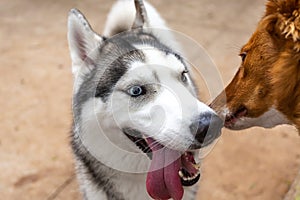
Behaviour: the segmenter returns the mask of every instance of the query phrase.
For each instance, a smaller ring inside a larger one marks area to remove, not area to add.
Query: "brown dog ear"
[[[300,1],[298,0],[268,0],[266,6],[266,13],[264,19],[264,20],[266,24],[267,31],[271,33],[278,32],[279,35],[283,35],[286,39],[290,38],[295,42],[300,40],[300,11],[299,7],[300,5]]]
[[[276,37],[279,38],[281,34],[279,30],[277,29],[276,28],[277,24],[277,20],[278,20],[276,17],[272,16],[268,16],[264,18],[261,23],[263,23],[263,27],[265,27],[266,31],[271,35]]]
[[[136,15],[133,25],[132,24],[132,29],[141,28],[142,28],[148,25],[148,18],[144,3],[143,4],[143,0],[136,0],[134,1],[136,10]]]
[[[278,6],[277,1],[279,0],[268,0],[266,4],[266,8],[265,15],[260,23],[262,23],[262,25],[270,35],[274,35],[275,34],[279,36],[279,34],[275,29],[278,18]]]

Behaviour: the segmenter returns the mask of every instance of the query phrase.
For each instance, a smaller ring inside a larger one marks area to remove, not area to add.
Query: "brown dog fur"
[[[225,118],[225,127],[233,129],[241,129],[248,128],[252,126],[261,126],[269,128],[277,125],[286,123],[295,125],[300,133],[300,0],[268,0],[266,6],[266,11],[264,16],[259,23],[256,30],[246,45],[241,50],[242,63],[238,71],[232,81],[218,97],[212,102],[211,107]]]

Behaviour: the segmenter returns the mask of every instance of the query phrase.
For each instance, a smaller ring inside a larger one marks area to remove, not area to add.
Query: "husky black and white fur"
[[[211,144],[220,134],[222,122],[210,108],[198,100],[196,91],[189,70],[188,64],[184,61],[174,37],[157,12],[149,3],[138,0],[119,0],[114,5],[108,17],[103,36],[95,33],[81,12],[76,9],[72,9],[69,14],[68,25],[68,36],[74,79],[74,86],[73,107],[74,119],[72,135],[72,143],[78,180],[84,199],[91,200],[115,200],[175,199],[194,199],[197,190],[196,183],[200,178],[197,156],[197,149]],[[170,158],[170,163],[165,162]]]

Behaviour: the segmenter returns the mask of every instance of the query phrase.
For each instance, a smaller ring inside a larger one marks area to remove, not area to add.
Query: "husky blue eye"
[[[189,72],[186,70],[184,71],[183,71],[181,75],[181,79],[184,83],[187,82],[187,75],[185,75]]]
[[[135,97],[137,97],[141,95],[145,94],[145,88],[141,86],[134,86],[130,88],[128,92],[130,95],[130,96]]]

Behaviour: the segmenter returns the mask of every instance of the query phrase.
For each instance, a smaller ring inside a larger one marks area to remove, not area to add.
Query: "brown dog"
[[[270,128],[280,124],[291,124],[295,125],[300,133],[300,0],[268,0],[266,7],[266,13],[259,23],[256,30],[246,45],[241,50],[242,63],[238,71],[232,81],[220,95],[212,102],[211,107],[216,110],[219,114],[225,118],[225,127],[236,130],[244,129],[254,126],[258,126]]]

